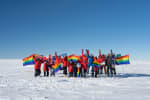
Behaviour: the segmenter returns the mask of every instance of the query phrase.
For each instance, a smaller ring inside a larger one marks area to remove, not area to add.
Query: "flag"
[[[129,59],[129,55],[124,55],[126,56],[123,56],[115,58],[115,64],[117,65],[126,64],[130,64]]]
[[[77,73],[77,77],[80,77],[80,68],[78,68]]]
[[[53,72],[55,73],[59,71],[61,68],[62,70],[62,65],[64,64],[60,63],[58,64],[56,64],[51,67],[55,70]]]
[[[96,60],[94,60],[92,64],[92,66],[97,67],[101,67],[100,63]]]
[[[37,57],[39,55],[36,54],[34,54],[30,56],[25,58],[21,61],[23,61],[23,66],[30,65],[36,64],[35,63],[33,57],[33,56]]]
[[[80,58],[80,56],[73,55],[69,55],[71,56],[68,56],[68,61],[72,60],[74,62],[78,61]]]

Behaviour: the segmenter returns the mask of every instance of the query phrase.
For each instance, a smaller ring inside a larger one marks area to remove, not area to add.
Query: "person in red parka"
[[[48,61],[48,65],[51,65],[52,61],[51,56],[49,53]]]
[[[83,76],[84,71],[83,66],[83,60],[81,55],[80,58],[78,61],[79,64],[80,62],[80,66],[79,70],[80,68],[80,73],[79,73],[82,78]]]
[[[103,74],[103,68],[106,75],[107,73],[105,65],[105,55],[103,54],[104,55],[99,55],[98,59],[97,59],[100,64],[101,62],[100,73],[101,74]]]
[[[49,69],[48,66],[49,68],[49,63],[47,59],[44,63],[43,68],[44,76],[49,76]]]
[[[58,64],[62,62],[61,56],[57,56],[57,55],[56,51],[55,54],[56,62],[54,63]]]
[[[81,67],[82,68],[81,77],[83,76],[86,77],[87,68],[88,62],[88,57],[87,56],[83,54],[83,50],[82,49],[82,54]]]
[[[102,55],[99,55],[97,59],[98,62],[100,63],[104,62],[103,61]],[[98,75],[102,69],[102,66],[98,68],[97,69]]]
[[[35,77],[40,76],[41,72],[41,65],[43,62],[43,56],[42,58],[33,56],[34,62],[35,63],[34,67],[35,71],[35,76],[34,74]]]
[[[63,73],[66,77],[67,73],[68,60],[66,55],[63,59]]]
[[[73,77],[73,61],[71,59],[68,64],[69,69],[68,67],[69,77]]]
[[[50,54],[49,53],[48,62],[48,67],[50,70],[50,71],[54,70],[52,68],[52,62],[53,62]]]
[[[50,76],[55,76],[54,69],[51,67],[56,64],[55,63],[53,60],[52,63],[50,65],[51,69],[51,73]]]

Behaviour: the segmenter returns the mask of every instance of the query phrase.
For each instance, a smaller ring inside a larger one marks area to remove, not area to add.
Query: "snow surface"
[[[63,77],[63,76],[62,72],[57,73],[56,77],[39,77],[35,78],[33,71],[34,73],[33,67],[23,67],[22,65],[22,61],[20,60],[8,60],[4,59],[3,61],[1,58],[0,63],[0,100],[150,100],[150,62],[133,62],[132,64],[123,66],[117,66],[117,76],[112,78],[103,76],[104,77],[92,78],[89,77],[85,78],[73,78]]]

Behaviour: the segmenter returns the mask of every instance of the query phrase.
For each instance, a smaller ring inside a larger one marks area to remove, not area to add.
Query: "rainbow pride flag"
[[[126,56],[117,57],[115,60],[115,64],[117,65],[126,64],[130,64],[129,59],[129,55],[124,55]]]
[[[96,60],[94,60],[92,66],[97,67],[101,67],[101,64]]]
[[[51,67],[55,70],[53,72],[55,73],[59,71],[61,69],[62,69],[63,64],[62,63],[56,64]]]
[[[33,56],[37,57],[39,55],[36,54],[34,54],[30,56],[25,58],[21,61],[23,61],[23,66],[35,64],[33,57]]]
[[[80,58],[80,56],[73,55],[69,55],[71,56],[68,56],[68,61],[72,60],[74,62],[78,61]]]
[[[80,68],[78,68],[77,73],[77,77],[80,77]]]

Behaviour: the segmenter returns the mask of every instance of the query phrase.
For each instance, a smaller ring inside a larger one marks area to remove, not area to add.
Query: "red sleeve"
[[[36,62],[36,58],[37,57],[33,58],[34,62]]]
[[[65,56],[62,60],[63,64],[65,61]]]
[[[82,51],[82,58],[84,56],[83,53],[83,48]]]
[[[42,58],[41,63],[44,63],[44,58]]]
[[[49,55],[48,62],[50,66],[51,63],[51,55],[49,53]]]
[[[88,57],[86,57],[86,64],[88,64]]]
[[[57,61],[58,59],[58,57],[56,52],[55,51],[55,57]]]

